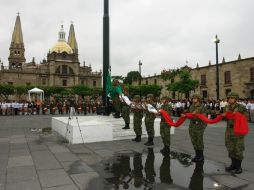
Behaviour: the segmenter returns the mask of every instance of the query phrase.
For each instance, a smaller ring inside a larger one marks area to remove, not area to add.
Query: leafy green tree
[[[13,95],[15,93],[15,89],[14,86],[7,84],[0,84],[0,96],[7,100],[8,100],[8,96],[11,95]]]
[[[86,96],[93,94],[91,92],[91,90],[89,87],[82,85],[77,85],[72,87],[71,88],[71,93],[74,94],[81,96],[82,96],[83,99],[85,95]]]
[[[102,96],[103,89],[101,88],[91,88],[93,89],[89,89],[91,90],[91,94],[93,98],[100,96]]]
[[[130,85],[129,88],[129,93],[131,98],[136,95],[146,96],[148,94],[152,94],[156,97],[159,97],[161,92],[162,87],[157,85],[148,85],[134,86]]]
[[[28,86],[15,86],[15,91],[18,98],[19,100],[21,96],[28,93],[29,88],[30,90],[30,85],[28,89]]]
[[[190,91],[191,91],[198,87],[199,81],[197,80],[192,80],[191,77],[190,71],[185,69],[181,69],[183,70],[179,71],[179,76],[180,80],[176,82],[172,83],[168,85],[168,90],[175,92],[184,93],[187,98],[189,97],[189,95]]]
[[[134,80],[138,80],[141,79],[141,76],[139,72],[137,71],[130,71],[129,73],[128,71],[126,78],[125,76],[124,83],[126,84],[130,84],[131,85]]]

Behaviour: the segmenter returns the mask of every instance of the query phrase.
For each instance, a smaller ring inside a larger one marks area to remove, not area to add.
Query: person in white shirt
[[[7,106],[6,102],[3,102],[1,108],[2,106],[2,115],[6,115],[7,107]]]
[[[251,99],[246,106],[246,107],[249,112],[249,114],[250,118],[249,116],[250,122],[254,122],[254,99]]]
[[[222,101],[220,103],[220,109],[222,114],[224,111],[225,106],[227,105],[227,101],[224,100],[226,99],[222,99]]]

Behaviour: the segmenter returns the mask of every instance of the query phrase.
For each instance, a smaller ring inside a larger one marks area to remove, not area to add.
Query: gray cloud
[[[138,60],[143,61],[142,73],[146,75],[150,74],[159,73],[164,68],[174,68],[185,65],[185,61],[188,60],[188,65],[195,68],[197,61],[201,67],[207,65],[209,60],[215,63],[215,45],[212,40],[216,33],[221,40],[219,47],[219,51],[220,61],[224,55],[226,60],[235,60],[240,52],[243,58],[249,57],[253,57],[254,31],[254,16],[252,10],[254,6],[253,0],[222,0],[218,1],[212,0],[109,0],[110,4],[111,63],[113,75],[124,75],[131,70],[138,70]],[[74,21],[75,30],[79,48],[80,56],[80,62],[84,61],[88,64],[91,64],[94,70],[100,70],[102,67],[102,30],[103,0],[77,0],[73,1],[65,0],[2,0],[0,8],[0,57],[7,66],[8,63],[9,47],[17,11],[21,11],[21,19],[26,51],[26,57],[29,62],[34,56],[37,62],[44,58],[51,47],[56,43],[61,23],[63,22],[65,30],[68,35],[70,21]]]

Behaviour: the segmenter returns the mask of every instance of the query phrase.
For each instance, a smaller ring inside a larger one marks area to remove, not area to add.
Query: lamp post
[[[138,64],[139,66],[139,72],[140,76],[139,81],[139,85],[141,85],[141,77],[142,79],[141,70],[142,63],[140,59]]]
[[[220,40],[217,36],[217,34],[214,39],[214,43],[216,44],[216,95],[218,101],[220,96],[219,95],[219,72],[218,57],[218,43],[220,43]]]
[[[107,78],[109,70],[110,61],[109,50],[110,46],[109,48],[109,7],[108,3],[109,4],[108,0],[104,0],[104,7],[103,24],[103,95],[102,99],[103,101],[103,105],[105,108],[108,104],[107,96],[106,91],[107,87]]]

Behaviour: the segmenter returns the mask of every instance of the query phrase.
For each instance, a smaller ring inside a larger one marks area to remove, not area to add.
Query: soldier
[[[113,88],[111,94],[113,102],[114,110],[115,108],[115,113],[114,117],[116,118],[120,118],[121,104],[120,98],[119,97],[122,93],[122,89],[120,85],[118,80],[116,78],[113,82]]]
[[[154,145],[153,139],[154,137],[154,121],[156,117],[155,113],[152,113],[147,110],[146,109],[145,119],[145,123],[146,129],[148,136],[148,141],[143,145],[149,146]],[[150,104],[155,107],[154,101],[154,97],[153,94],[148,94],[146,100],[148,104]]]
[[[159,151],[164,155],[169,154],[170,152],[170,132],[171,126],[168,125],[163,117],[161,117],[160,128],[160,132],[161,136],[164,146],[164,148]],[[169,98],[167,97],[162,97],[161,102],[161,109],[165,110],[170,115],[172,115],[172,107],[173,106],[169,105]]]
[[[227,120],[227,126],[225,134],[225,144],[232,162],[230,166],[226,167],[226,171],[234,171],[234,173],[238,174],[242,173],[242,171],[241,164],[243,159],[244,143],[244,136],[236,136],[234,133],[234,120]],[[239,97],[237,93],[232,92],[230,93],[229,93],[227,97],[228,99],[228,104],[225,108],[225,112],[239,112],[243,114],[248,118],[248,114],[246,108],[242,105],[237,103],[237,101]]]
[[[124,102],[122,102],[122,116],[125,122],[125,127],[121,129],[130,129],[129,125],[130,123],[130,109],[129,105],[128,105]],[[122,85],[121,83],[121,87],[123,91],[123,94],[127,96],[128,95],[128,91],[123,83]]]
[[[154,167],[155,156],[154,153],[153,148],[148,148],[148,152],[147,157],[145,163],[145,169],[144,167],[146,177],[145,178],[145,179],[147,183],[143,185],[146,187],[143,189],[152,189],[151,186],[154,185],[155,181],[155,177],[156,175]]]
[[[203,151],[204,149],[203,137],[205,129],[207,125],[207,124],[199,119],[195,118],[191,119],[190,120],[189,129],[189,133],[195,152],[195,157],[191,160],[194,162],[200,162],[204,161]],[[195,93],[192,97],[192,104],[189,109],[189,112],[192,113],[201,113],[207,115],[207,111],[205,106],[201,103],[201,99],[200,95],[196,94]]]
[[[136,134],[136,138],[132,139],[132,141],[141,142],[142,130],[142,126],[141,128],[142,124],[143,112],[141,105],[141,99],[139,95],[135,95],[133,100],[135,105],[133,105],[132,112],[134,113],[133,122],[134,128],[133,126],[134,130],[135,134]]]

